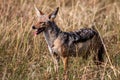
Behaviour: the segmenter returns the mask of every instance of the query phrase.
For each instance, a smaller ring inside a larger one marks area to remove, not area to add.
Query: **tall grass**
[[[59,6],[60,8],[58,15],[56,19],[56,22],[62,30],[66,31],[70,31],[79,29],[83,27],[89,27],[94,21],[96,26],[96,27],[99,31],[104,40],[104,41],[108,54],[110,60],[108,62],[108,57],[106,57],[106,61],[102,68],[100,69],[93,63],[91,59],[85,61],[80,58],[70,58],[69,65],[69,74],[70,72],[69,79],[72,80],[119,80],[120,78],[120,5],[120,1],[118,0],[105,0],[107,1],[101,0],[0,0],[0,79],[5,80],[54,80],[54,76],[53,63],[48,51],[47,46],[46,42],[45,44],[44,38],[41,34],[35,37],[31,28],[31,27],[36,21],[36,16],[34,8],[34,4],[35,5],[40,9],[47,14],[51,11],[52,11],[57,7]],[[60,80],[62,79],[63,67],[62,63],[60,60],[60,64],[59,76]]]

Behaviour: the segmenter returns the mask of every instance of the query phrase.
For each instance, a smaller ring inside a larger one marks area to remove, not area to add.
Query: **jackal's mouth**
[[[35,30],[35,35],[37,35],[44,31],[45,29],[45,27],[40,28]]]

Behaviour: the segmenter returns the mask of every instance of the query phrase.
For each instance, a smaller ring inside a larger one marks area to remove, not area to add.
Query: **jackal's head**
[[[39,10],[35,7],[36,13],[38,18],[38,22],[32,26],[32,29],[36,30],[35,33],[37,35],[42,32],[48,27],[49,27],[56,17],[57,13],[58,13],[59,7],[56,8],[51,14],[47,15],[43,13],[43,12]]]

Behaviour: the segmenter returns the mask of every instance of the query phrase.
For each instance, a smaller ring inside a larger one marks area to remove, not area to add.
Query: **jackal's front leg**
[[[54,57],[54,61],[53,59],[54,63],[54,67],[55,73],[59,74],[58,73],[59,67],[59,57]]]
[[[59,73],[58,75],[59,71],[59,61],[60,57],[55,55],[53,55],[53,59],[54,65],[55,75],[56,79],[54,80],[59,80]]]
[[[67,71],[68,65],[68,57],[61,57],[63,62],[64,68],[64,80],[68,80],[68,69]]]

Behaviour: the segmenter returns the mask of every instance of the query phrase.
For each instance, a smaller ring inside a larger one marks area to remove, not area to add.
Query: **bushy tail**
[[[96,55],[98,62],[97,60],[98,63],[96,64],[100,64],[104,62],[105,49],[104,44],[99,32],[93,24],[92,29],[93,29],[97,32],[96,36],[96,40],[97,44],[96,43],[97,47],[97,57]]]
[[[105,49],[103,45],[104,44],[102,44],[99,49],[98,52],[98,61],[101,63],[105,62],[104,61]]]

